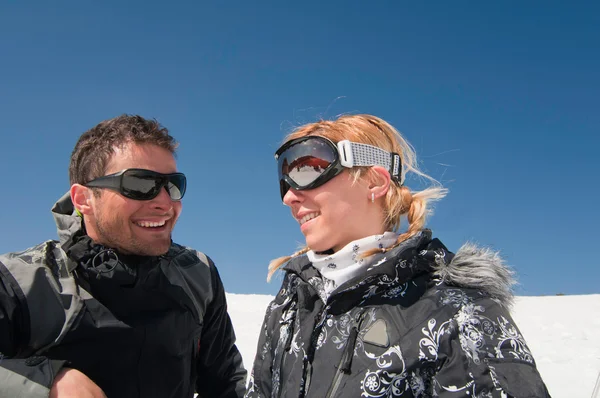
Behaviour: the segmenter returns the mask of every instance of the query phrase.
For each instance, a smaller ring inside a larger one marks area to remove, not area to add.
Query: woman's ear
[[[369,189],[370,193],[370,199],[376,199],[382,197],[386,195],[390,187],[391,179],[390,173],[384,167],[378,166],[372,166],[370,172],[371,176],[370,177]]]
[[[70,190],[70,194],[73,205],[77,212],[82,215],[92,215],[93,213],[92,200],[91,196],[92,196],[90,189],[80,184],[73,184]]]

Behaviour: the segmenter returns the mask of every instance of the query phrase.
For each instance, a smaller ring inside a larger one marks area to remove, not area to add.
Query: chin
[[[171,240],[167,243],[163,243],[151,245],[150,244],[141,246],[137,246],[132,248],[122,248],[123,252],[140,256],[160,256],[166,254],[170,248],[171,244]]]
[[[158,251],[154,250],[156,251],[149,251],[134,253],[135,254],[139,256],[150,257],[158,257],[167,253],[167,251]]]
[[[170,247],[170,243],[169,245],[157,247],[153,247],[148,249],[146,255],[151,256],[159,256],[163,255],[167,253]]]
[[[143,253],[140,253],[140,255],[152,257],[157,257],[166,254],[168,251],[168,249],[164,250],[158,250],[154,249],[156,250],[147,251]]]
[[[321,241],[317,242],[308,242],[307,240],[306,244],[308,248],[314,252],[320,253],[328,250],[332,248],[334,246],[332,245],[325,244]]]

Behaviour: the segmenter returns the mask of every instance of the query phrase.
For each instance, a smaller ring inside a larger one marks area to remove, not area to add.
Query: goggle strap
[[[391,153],[377,147],[367,144],[352,142],[348,140],[343,140],[336,143],[340,157],[340,162],[342,166],[349,168],[356,166],[374,166],[376,165],[384,167],[390,172],[392,178],[401,183],[401,157],[396,153]]]

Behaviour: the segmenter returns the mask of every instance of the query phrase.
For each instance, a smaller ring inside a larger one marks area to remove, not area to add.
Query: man
[[[186,186],[185,176],[177,171],[174,155],[176,144],[166,129],[154,121],[137,116],[124,115],[101,123],[81,136],[72,154],[69,171],[71,188],[52,208],[60,240],[45,242],[27,250],[0,256],[0,397],[76,397],[80,398],[119,397],[192,397],[196,391],[200,397],[238,397],[243,395],[246,375],[228,314],[223,286],[213,262],[203,254],[171,242],[171,233],[180,214]]]

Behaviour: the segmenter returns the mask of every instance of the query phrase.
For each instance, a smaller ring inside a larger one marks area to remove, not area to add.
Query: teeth
[[[311,213],[306,215],[299,220],[300,225],[301,225],[310,220],[320,215],[320,213],[316,212],[315,213]]]
[[[143,227],[149,228],[150,227],[159,227],[164,225],[165,223],[165,221],[157,222],[152,222],[143,221],[139,222],[136,222],[137,225]]]

